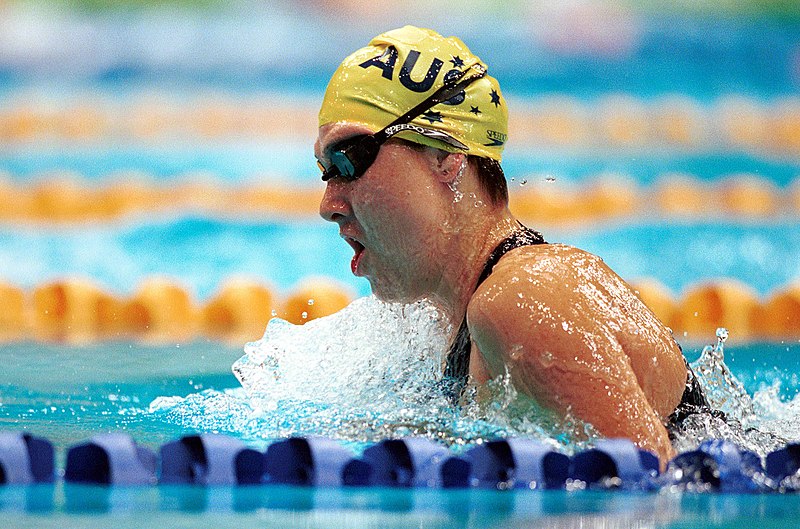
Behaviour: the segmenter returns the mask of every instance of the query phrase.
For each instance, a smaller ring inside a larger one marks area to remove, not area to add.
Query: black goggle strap
[[[388,125],[382,130],[374,134],[375,138],[381,144],[392,135],[402,131],[396,130],[392,131],[396,126],[410,123],[414,119],[434,106],[450,99],[457,95],[471,83],[485,76],[487,71],[485,67],[478,62],[461,73],[458,78],[442,86],[429,97],[424,100]],[[466,74],[472,69],[477,70],[471,75]]]

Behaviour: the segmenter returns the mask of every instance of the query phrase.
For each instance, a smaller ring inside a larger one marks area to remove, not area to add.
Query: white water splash
[[[431,303],[421,302],[410,305],[388,304],[369,296],[359,299],[338,313],[297,326],[276,318],[270,322],[263,338],[245,346],[245,355],[233,364],[233,370],[242,385],[241,389],[222,392],[209,390],[183,398],[171,397],[155,399],[149,410],[184,428],[229,433],[253,441],[277,439],[291,435],[320,435],[361,443],[406,435],[422,435],[458,447],[482,439],[518,435],[533,437],[572,449],[573,431],[585,440],[587,431],[579,421],[555,421],[526,398],[517,394],[508,377],[500,377],[479,388],[469,386],[460,406],[454,406],[442,379],[446,351],[452,336],[452,328],[445,317]]]
[[[730,370],[724,360],[724,344],[728,337],[728,330],[721,328],[716,332],[717,342],[714,346],[709,345],[704,348],[699,359],[690,365],[702,387],[711,408],[724,412],[725,418],[706,413],[699,413],[689,416],[682,424],[673,442],[676,450],[680,452],[694,449],[702,442],[709,439],[724,439],[732,441],[742,448],[764,456],[770,452],[783,446],[788,442],[800,440],[800,396],[796,396],[791,402],[782,402],[779,396],[780,382],[776,381],[771,386],[760,389],[751,397],[745,389],[742,383]]]
[[[728,330],[720,327],[716,332],[717,342],[714,346],[708,345],[702,350],[700,358],[690,366],[699,380],[705,391],[707,399],[711,407],[724,412],[729,419],[733,419],[741,423],[744,427],[749,427],[756,417],[753,407],[753,401],[741,382],[732,373],[724,361],[724,344],[728,337]]]
[[[332,406],[349,406],[356,402],[373,402],[386,412],[407,398],[418,400],[421,393],[429,396],[440,380],[449,331],[445,318],[431,305],[422,302],[410,305],[386,304],[371,296],[357,300],[337,314],[314,320],[300,326],[278,319],[271,320],[262,339],[245,345],[245,355],[234,364],[232,369],[255,406],[267,410],[274,409],[280,401],[291,399],[309,399]],[[391,394],[398,400],[385,398]]]

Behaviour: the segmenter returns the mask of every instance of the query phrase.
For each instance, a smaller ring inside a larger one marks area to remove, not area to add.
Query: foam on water
[[[257,443],[297,435],[322,435],[350,442],[357,448],[387,437],[419,435],[437,439],[456,449],[482,439],[509,436],[526,436],[546,441],[569,453],[591,444],[597,436],[592,427],[572,418],[558,419],[537,407],[529,398],[518,394],[508,376],[502,376],[481,387],[468,387],[458,407],[452,404],[442,377],[445,354],[453,332],[445,316],[429,303],[421,302],[410,305],[388,304],[371,297],[360,298],[338,313],[297,326],[275,317],[269,324],[262,340],[246,344],[245,353],[232,367],[243,387],[222,392],[209,390],[183,397],[159,397],[150,406],[150,413],[184,429],[227,433]],[[724,362],[724,333],[720,332],[717,345],[707,347],[692,366],[712,405],[726,413],[727,421],[708,414],[696,414],[687,418],[673,443],[679,452],[696,448],[706,438],[724,438],[762,455],[800,437],[800,395],[785,403],[779,398],[780,381],[749,395]]]
[[[444,316],[431,304],[423,301],[410,305],[386,304],[371,296],[358,299],[339,313],[298,326],[276,318],[269,323],[263,339],[245,345],[245,355],[232,366],[243,388],[224,392],[209,390],[186,397],[165,397],[154,400],[149,411],[188,428],[229,433],[251,440],[270,440],[291,435],[323,435],[360,444],[410,434],[437,439],[456,447],[487,438],[512,435],[527,435],[569,448],[590,438],[592,430],[576,420],[557,421],[516,391],[506,375],[482,387],[468,387],[462,405],[454,406],[442,377],[446,351],[454,331]]]

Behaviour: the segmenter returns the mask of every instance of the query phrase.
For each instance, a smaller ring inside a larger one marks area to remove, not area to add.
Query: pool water
[[[163,486],[155,487],[99,487],[59,483],[53,486],[0,487],[0,511],[5,527],[64,528],[141,527],[144,519],[147,525],[181,528],[249,527],[302,528],[395,527],[399,528],[516,527],[568,528],[581,527],[637,528],[744,527],[785,527],[785,521],[800,518],[800,495],[683,494],[662,490],[659,494],[586,491],[515,491],[351,488],[333,489],[278,486],[226,487]],[[309,406],[288,407],[281,424],[267,421],[240,421],[252,413],[248,399],[231,397],[242,390],[230,367],[242,354],[242,349],[207,342],[197,342],[173,346],[148,346],[120,343],[75,347],[23,343],[0,347],[0,365],[21,367],[3,370],[0,394],[0,428],[13,430],[24,424],[26,429],[54,441],[61,469],[66,448],[102,431],[124,431],[152,449],[194,431],[226,433],[261,448],[293,429],[301,432],[310,424],[324,430],[325,413],[316,423],[308,420]],[[800,344],[761,343],[726,347],[726,362],[749,392],[761,395],[774,406],[797,404],[800,387]],[[350,439],[345,441],[356,453],[366,445]],[[687,358],[695,361],[700,351],[687,348]],[[175,397],[173,404],[164,402],[166,397]],[[792,424],[799,424],[795,411]]]
[[[228,488],[173,487],[118,489],[72,485],[23,489],[11,487],[0,490],[3,518],[8,527],[34,527],[42,529],[72,527],[96,528],[112,526],[122,529],[142,527],[143,519],[150,526],[193,529],[225,527],[254,528],[420,528],[499,528],[506,527],[563,529],[581,527],[627,528],[689,528],[700,527],[733,528],[756,526],[767,528],[786,527],[785,522],[800,517],[800,495],[725,495],[631,494],[594,492],[458,490],[454,491],[379,489],[319,489],[275,486]]]
[[[325,392],[345,391],[337,377],[308,386],[301,380],[267,386],[272,409],[264,410],[264,400],[245,393],[230,367],[243,355],[240,349],[211,342],[196,342],[173,346],[147,346],[119,343],[73,347],[23,343],[0,347],[0,363],[18,367],[4,370],[0,392],[0,427],[4,430],[24,429],[51,440],[62,457],[68,447],[101,432],[123,431],[132,435],[137,441],[157,450],[160,445],[191,432],[216,432],[234,436],[261,450],[271,442],[291,435],[322,434],[337,438],[357,452],[380,438],[417,433],[450,443],[455,452],[477,439],[514,435],[539,436],[546,439],[548,434],[533,423],[507,420],[512,409],[502,409],[502,413],[459,416],[445,406],[431,408],[429,400],[419,400],[418,388],[405,382],[399,387],[387,382],[386,375],[398,367],[390,362],[384,365],[366,364],[378,372],[375,379],[353,371],[348,384],[356,386],[355,393],[342,395],[339,403]],[[738,346],[729,344],[725,351],[726,363],[759,407],[761,427],[790,440],[799,440],[800,343],[758,343]],[[315,367],[313,344],[301,349],[306,357],[299,366],[313,374]],[[282,357],[284,374],[292,373],[291,354]],[[699,356],[699,349],[686,348],[686,357],[693,361]],[[562,450],[576,449],[569,439],[561,439]],[[374,402],[376,388],[381,391],[386,402]],[[402,404],[411,410],[391,409]]]

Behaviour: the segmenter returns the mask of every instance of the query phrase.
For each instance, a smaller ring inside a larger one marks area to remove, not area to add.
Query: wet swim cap
[[[457,37],[446,38],[431,30],[406,26],[377,36],[365,47],[348,56],[335,72],[327,88],[319,116],[319,126],[342,121],[364,124],[375,132],[380,130],[424,100],[443,84],[480,61]],[[447,133],[467,146],[467,154],[490,158],[500,161],[503,147],[507,138],[507,109],[497,81],[488,75],[469,85],[462,94],[435,106],[413,120],[414,124]],[[404,132],[397,135],[411,141],[453,152],[463,152],[454,147],[412,132]]]

